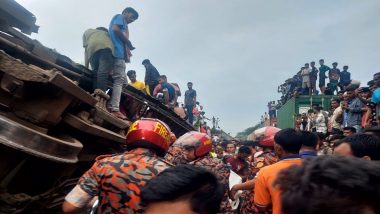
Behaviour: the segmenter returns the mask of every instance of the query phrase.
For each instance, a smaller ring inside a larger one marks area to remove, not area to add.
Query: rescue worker
[[[165,161],[169,162],[171,164],[176,165],[189,163],[187,162],[183,155],[183,150],[182,148],[178,146],[172,145],[169,149],[165,157]]]
[[[273,127],[262,127],[264,128],[257,129],[254,133],[254,140],[258,142],[259,146],[263,148],[263,151],[257,152],[255,155],[255,159],[251,165],[250,174],[248,177],[248,181],[244,183],[233,186],[230,191],[230,198],[233,199],[237,191],[241,190],[245,190],[241,196],[241,204],[240,213],[260,213],[254,206],[253,199],[254,191],[254,179],[258,171],[265,166],[267,166],[275,163],[279,160],[274,151],[274,136],[280,129]]]
[[[165,156],[165,161],[173,165],[177,165],[189,163],[186,161],[183,155],[183,149],[179,146],[177,145],[171,145],[168,150]],[[172,134],[171,142],[172,140],[172,144],[177,140],[176,136],[175,135],[173,136]]]
[[[181,136],[173,145],[174,146],[182,148],[183,158],[190,164],[198,166],[203,167],[210,170],[215,173],[218,178],[219,182],[223,185],[224,189],[224,195],[222,200],[221,205],[220,213],[233,213],[232,209],[229,202],[228,198],[229,180],[230,170],[227,165],[223,164],[219,159],[214,158],[209,154],[212,150],[212,143],[211,139],[207,134],[193,131],[191,131]]]
[[[125,214],[140,213],[144,212],[141,202],[140,197],[141,188],[150,180],[163,170],[169,167],[167,163],[159,158],[164,156],[170,145],[170,130],[166,124],[156,119],[142,119],[133,123],[128,130],[126,144],[128,151],[120,155],[113,155],[101,156],[97,158],[94,164],[80,179],[75,187],[66,197],[63,206],[64,213],[76,213],[86,209],[92,199],[97,196],[99,197],[98,213],[121,213]]]

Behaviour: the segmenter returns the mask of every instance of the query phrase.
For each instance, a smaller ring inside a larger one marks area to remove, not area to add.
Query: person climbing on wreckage
[[[111,76],[113,80],[112,93],[108,106],[111,114],[121,119],[127,119],[125,115],[121,113],[119,108],[122,89],[123,85],[126,84],[127,80],[125,72],[126,65],[124,64],[130,62],[130,57],[132,56],[131,51],[135,49],[129,39],[128,25],[136,20],[139,16],[137,12],[131,7],[128,7],[123,10],[122,14],[115,15],[112,19],[108,30],[102,26],[95,29],[90,29],[86,30],[83,36],[83,46],[85,49],[85,65],[88,69],[90,63],[94,73],[94,89],[100,89],[105,92],[107,88],[108,77]]]

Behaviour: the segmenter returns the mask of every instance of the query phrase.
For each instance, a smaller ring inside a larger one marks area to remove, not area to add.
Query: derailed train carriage
[[[0,213],[54,213],[59,211],[65,196],[76,183],[79,178],[93,163],[96,156],[104,154],[121,153],[125,150],[125,132],[131,123],[114,117],[106,111],[106,103],[110,96],[101,91],[92,91],[92,72],[81,65],[75,63],[69,58],[46,47],[37,41],[30,39],[27,35],[38,32],[34,15],[13,0],[1,0],[0,5]],[[136,119],[142,117],[158,118],[168,124],[172,131],[177,137],[194,128],[155,99],[144,94],[128,86],[123,91],[121,104],[126,110],[128,117]]]

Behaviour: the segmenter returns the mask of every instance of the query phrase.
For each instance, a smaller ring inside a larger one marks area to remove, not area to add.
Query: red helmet
[[[129,150],[133,148],[141,147],[145,147],[156,150],[158,155],[163,156],[168,150],[171,143],[171,140],[170,136],[171,132],[169,127],[163,122],[157,119],[148,118],[144,118],[134,122],[129,128],[128,132],[126,136],[126,143]]]
[[[253,133],[253,140],[258,142],[261,145],[259,146],[269,147],[273,147],[274,145],[274,137],[277,132],[281,130],[281,129],[275,127],[269,126],[255,130]]]
[[[212,143],[211,139],[207,134],[193,131],[191,131],[181,136],[174,144],[175,145],[185,148],[194,148],[196,157],[200,157],[205,155],[211,151],[212,149]]]

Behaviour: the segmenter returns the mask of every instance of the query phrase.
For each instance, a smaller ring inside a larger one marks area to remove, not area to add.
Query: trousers
[[[108,77],[111,72],[113,68],[114,61],[111,50],[109,49],[101,49],[93,54],[90,59],[90,61],[91,67],[94,73],[93,89],[100,89],[105,92],[107,89],[107,85]]]
[[[110,106],[111,111],[119,111],[119,109],[121,94],[123,87],[124,84],[127,84],[126,74],[125,71],[126,67],[124,59],[114,59],[113,70],[112,76],[113,82],[112,92],[111,99],[109,103],[109,108]]]

